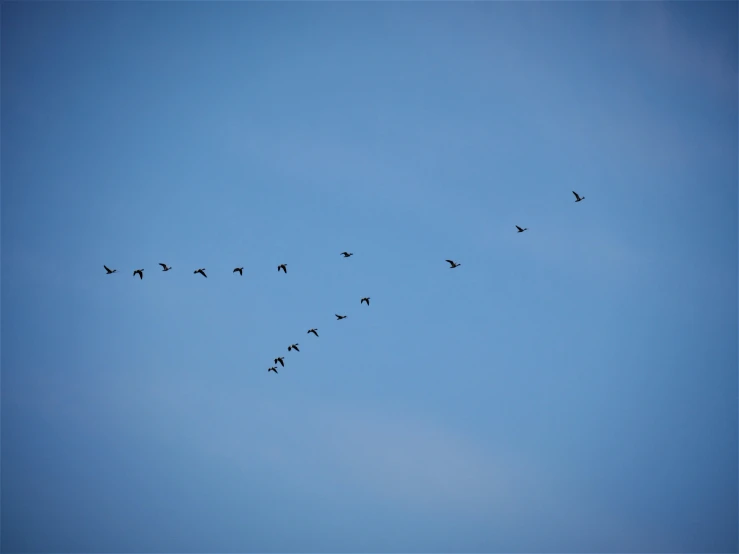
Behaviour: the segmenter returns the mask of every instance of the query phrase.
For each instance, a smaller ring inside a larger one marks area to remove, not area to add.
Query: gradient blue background
[[[2,550],[9,552],[581,552],[737,552],[737,3],[150,3],[2,3]],[[279,376],[265,372],[276,355],[287,355]],[[571,189],[587,197],[575,205]],[[450,271],[446,257],[463,264]],[[143,282],[131,273],[145,267]]]

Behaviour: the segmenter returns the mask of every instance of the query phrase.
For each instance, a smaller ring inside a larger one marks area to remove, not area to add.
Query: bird
[[[205,268],[202,268],[195,271],[194,270],[194,274],[200,273],[202,275],[207,278],[207,276],[205,272]]]
[[[105,265],[104,266],[104,267],[107,273],[105,274],[111,274],[117,272],[117,269],[114,269],[112,270]]]
[[[369,303],[370,297],[366,297],[361,299],[360,304],[364,302],[366,302],[369,307]]]
[[[233,270],[233,273],[238,272],[243,276],[243,267],[238,267]]]
[[[317,337],[319,337],[318,333],[316,328],[315,328],[308,330],[307,333],[312,333]]]
[[[523,232],[527,230],[527,228],[521,228],[520,226],[516,225],[517,228],[519,233]]]
[[[353,255],[353,253],[343,252],[342,251],[341,255],[346,258],[347,258]]]
[[[585,199],[585,197],[581,197],[574,191],[572,191],[576,198],[575,202],[579,202]]]
[[[276,364],[279,362],[284,368],[284,359],[283,357],[279,357],[274,360],[275,365]]]
[[[300,352],[299,348],[298,347],[298,343],[296,343],[289,346],[288,347],[288,351],[295,350],[299,352]]]
[[[268,372],[272,371],[276,373],[277,374],[278,372],[276,366],[275,366],[268,368]]]
[[[461,265],[461,263],[457,263],[451,260],[444,260],[452,265],[451,266],[450,268],[455,268]]]
[[[169,271],[171,268],[171,266],[168,267],[165,263],[159,263],[159,265],[163,267],[163,271]]]
[[[139,273],[140,279],[143,279],[143,273],[144,269],[138,269],[133,272],[133,276],[134,276]]]
[[[279,272],[281,268],[284,272],[285,273],[287,272],[286,265],[287,264],[280,264],[278,267],[278,272]]]
[[[343,319],[347,317],[346,315],[342,315],[344,316],[337,314],[334,315],[338,318],[336,319],[339,320]]]

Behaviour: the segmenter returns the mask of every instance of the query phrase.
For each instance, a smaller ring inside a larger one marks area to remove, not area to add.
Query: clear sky
[[[737,2],[211,3],[4,2],[2,11],[2,550],[12,552],[737,552]],[[286,368],[266,373],[277,355],[285,355]]]

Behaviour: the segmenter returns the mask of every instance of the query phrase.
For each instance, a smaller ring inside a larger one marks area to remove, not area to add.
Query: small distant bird
[[[276,366],[275,366],[268,368],[268,372],[272,371],[276,373],[277,374],[278,372]]]
[[[138,269],[133,272],[133,276],[134,276],[139,273],[140,279],[143,279],[143,273],[144,269]]]
[[[117,269],[115,269],[111,270],[111,269],[104,265],[104,267],[107,273],[105,274],[111,274],[117,272]]]
[[[299,352],[300,352],[299,348],[298,347],[298,343],[296,343],[289,346],[288,347],[288,351],[295,350]]]
[[[344,316],[337,314],[334,315],[338,318],[336,319],[339,320],[343,319],[347,317],[346,315],[342,315]]]
[[[450,268],[455,268],[461,265],[461,263],[457,263],[451,260],[444,260],[452,265],[451,266]]]
[[[232,273],[239,272],[242,277],[243,275],[243,267],[238,268],[238,267],[234,269]]]
[[[159,265],[163,267],[163,271],[169,271],[171,268],[171,266],[168,267],[165,263],[159,263]]]
[[[353,253],[343,252],[340,254],[346,258],[347,258],[353,255]]]
[[[282,269],[284,272],[285,273],[287,272],[286,265],[287,264],[280,264],[278,267],[278,272]]]
[[[284,357],[279,357],[274,360],[275,365],[276,364],[279,362],[284,368]]]
[[[527,230],[527,228],[521,228],[520,226],[516,225],[516,229],[517,228],[519,233],[523,232]]]
[[[319,337],[318,333],[316,328],[312,328],[314,329],[310,329],[307,333],[312,333],[317,337]]]
[[[366,297],[361,299],[360,304],[366,302],[369,307],[369,303],[370,297]]]
[[[207,278],[207,276],[205,272],[205,268],[202,268],[195,271],[194,270],[194,274],[200,273],[202,275]]]
[[[572,191],[576,198],[575,202],[579,202],[585,199],[585,197],[581,197],[574,191]]]

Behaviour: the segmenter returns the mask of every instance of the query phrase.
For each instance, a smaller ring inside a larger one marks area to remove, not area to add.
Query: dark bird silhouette
[[[310,329],[307,333],[312,333],[317,337],[319,337],[318,333],[316,328],[312,328],[314,329]]]
[[[289,346],[288,347],[288,351],[295,350],[299,352],[300,352],[299,348],[298,347],[298,343],[296,343]]]
[[[283,357],[279,357],[274,360],[275,365],[276,364],[279,362],[284,368],[284,359]]]
[[[207,276],[205,272],[205,268],[202,268],[195,271],[194,270],[194,274],[200,273],[202,275],[207,278]]]
[[[340,254],[346,258],[347,258],[353,255],[353,253],[343,252]]]
[[[133,276],[134,276],[139,273],[140,279],[143,279],[143,273],[144,269],[138,269],[133,272]]]
[[[111,269],[104,265],[104,267],[107,273],[105,274],[111,274],[117,272],[117,269],[115,269],[111,270]]]
[[[286,264],[280,264],[278,267],[278,272],[282,269],[285,274],[287,272],[286,265]]]
[[[520,226],[516,225],[516,229],[517,228],[519,233],[523,232],[527,230],[527,228],[521,228]]]
[[[278,372],[276,366],[275,366],[268,368],[268,372],[272,371],[276,373],[277,374]]]
[[[159,263],[159,265],[163,267],[163,271],[169,271],[171,269],[171,265],[169,268],[165,263]]]
[[[337,314],[334,315],[338,318],[336,319],[339,320],[343,319],[347,317],[346,315],[342,315],[344,316]]]
[[[574,191],[572,191],[576,198],[575,202],[579,202],[585,199],[585,197],[581,197]]]
[[[452,265],[451,266],[450,268],[455,268],[461,265],[460,263],[455,263],[454,261],[450,260],[444,260]]]
[[[361,299],[360,304],[366,302],[369,307],[369,303],[370,297],[366,297]]]
[[[242,277],[243,275],[243,267],[238,268],[238,267],[233,270],[233,273],[238,272],[239,272]]]

